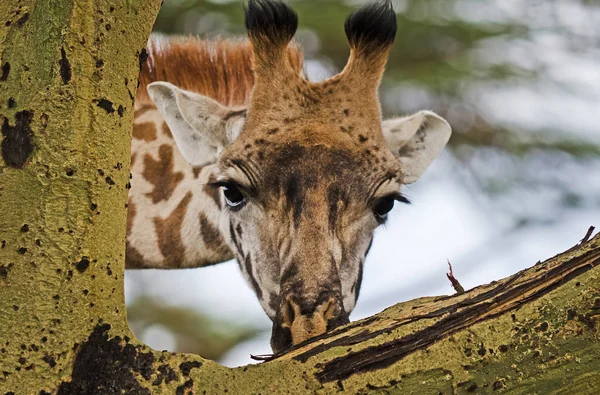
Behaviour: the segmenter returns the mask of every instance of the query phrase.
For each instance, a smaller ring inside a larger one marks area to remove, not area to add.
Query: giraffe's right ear
[[[403,183],[408,184],[415,182],[425,171],[441,152],[449,140],[452,132],[449,123],[438,115],[430,111],[421,111],[411,116],[389,119],[382,122],[382,131],[387,146],[400,162],[403,175]]]
[[[181,89],[167,82],[155,82],[148,85],[147,89],[149,94],[169,127],[179,149],[185,159],[194,166],[203,166],[215,162],[222,151],[238,137],[243,127],[246,116],[245,109],[233,109],[220,104],[211,98]]]

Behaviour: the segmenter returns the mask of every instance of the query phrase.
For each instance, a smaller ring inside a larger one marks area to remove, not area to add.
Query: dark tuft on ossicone
[[[280,0],[249,0],[245,12],[245,24],[250,37],[265,38],[275,45],[284,45],[290,42],[296,32],[298,25],[298,17],[295,11]]]
[[[345,30],[350,46],[355,49],[362,50],[375,50],[390,46],[394,41],[397,29],[396,16],[390,0],[381,0],[365,6],[348,16],[345,22]]]

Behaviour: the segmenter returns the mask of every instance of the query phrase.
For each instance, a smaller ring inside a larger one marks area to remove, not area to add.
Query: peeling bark
[[[81,393],[231,393],[470,393],[509,391],[513,393],[596,393],[600,383],[600,235],[561,254],[505,279],[452,296],[430,297],[402,303],[366,319],[348,324],[259,365],[230,369],[195,355],[157,352],[140,343],[127,328],[123,291],[128,169],[128,163],[137,72],[146,52],[142,49],[159,6],[159,1],[17,1],[0,2],[0,125],[16,128],[19,114],[31,114],[27,131],[33,149],[19,158],[20,167],[0,158],[0,393],[68,394]]]

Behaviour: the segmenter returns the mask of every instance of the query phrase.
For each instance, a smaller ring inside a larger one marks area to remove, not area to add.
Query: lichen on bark
[[[139,55],[145,44],[161,1],[23,0],[0,1],[0,124],[2,128],[2,154],[0,158],[0,337],[0,389],[26,394],[34,389],[55,392],[60,381],[71,376],[77,343],[82,343],[99,324],[110,320],[114,329],[127,330],[123,298],[123,268],[125,219],[133,101],[139,69]],[[111,101],[121,112],[109,113],[96,105],[102,99]]]

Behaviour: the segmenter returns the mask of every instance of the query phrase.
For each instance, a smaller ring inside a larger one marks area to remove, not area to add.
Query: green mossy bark
[[[0,122],[7,135],[18,129],[21,137],[31,131],[34,150],[19,169],[0,159],[0,394],[83,393],[225,393],[233,394],[314,393],[475,393],[501,391],[511,393],[595,393],[600,383],[600,338],[598,327],[600,312],[600,236],[515,276],[450,297],[424,298],[398,304],[373,317],[352,323],[263,364],[229,369],[199,356],[153,351],[136,340],[127,327],[123,293],[125,222],[133,95],[136,88],[140,54],[159,6],[158,1],[25,1],[0,2]],[[10,144],[24,144],[13,136]]]
[[[21,138],[30,127],[33,150],[20,168],[11,167],[0,154],[0,348],[0,392],[37,393],[42,389],[54,393],[61,379],[70,375],[74,354],[73,343],[84,341],[99,320],[111,321],[115,330],[128,331],[125,315],[122,277],[125,246],[125,221],[133,103],[140,63],[139,56],[144,47],[160,5],[160,0],[99,1],[87,0],[10,0],[0,2],[0,71],[0,110],[0,122],[5,133],[19,125],[18,116],[27,118],[27,127],[17,128]],[[21,143],[16,137],[6,148],[16,153]]]

